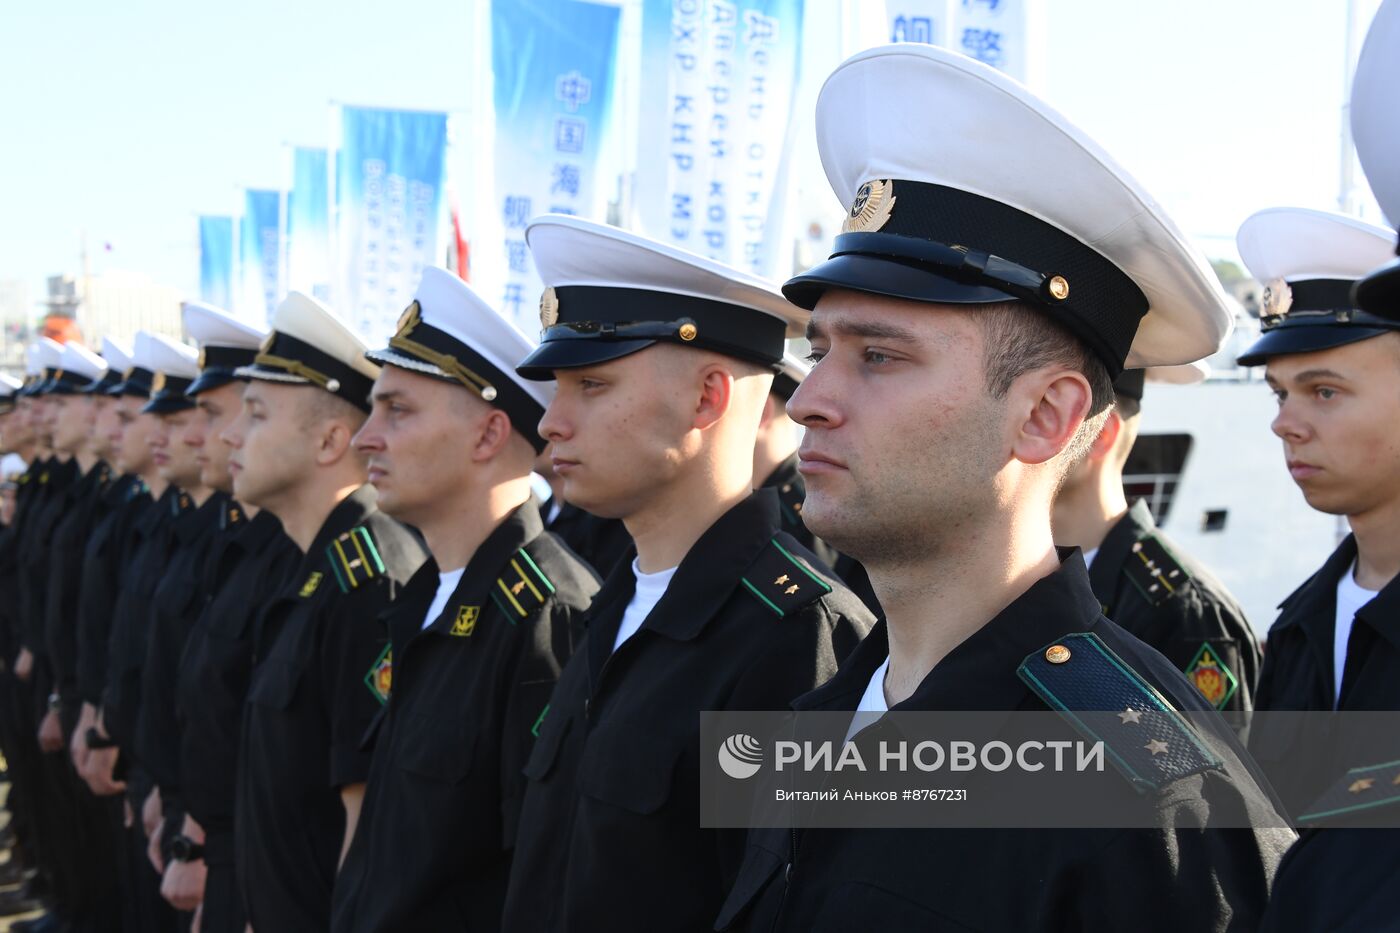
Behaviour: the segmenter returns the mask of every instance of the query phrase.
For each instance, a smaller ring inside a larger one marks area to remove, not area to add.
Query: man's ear
[[[474,462],[483,462],[493,459],[506,445],[510,439],[512,428],[509,416],[499,409],[493,409],[477,423],[477,435],[470,454]]]
[[[338,417],[324,420],[319,426],[320,439],[316,457],[317,464],[324,466],[333,465],[342,459],[353,448],[352,442],[356,429]]]
[[[699,371],[699,389],[693,423],[695,429],[704,430],[712,426],[722,418],[732,403],[734,390],[734,376],[727,368],[718,363],[706,363]]]
[[[1012,455],[1023,463],[1038,464],[1048,462],[1068,447],[1087,416],[1092,398],[1091,388],[1083,375],[1072,369],[1025,374],[1024,417],[1013,442]],[[1013,388],[1012,398],[1017,395]]]
[[[1116,408],[1111,408],[1101,429],[1089,449],[1087,459],[1096,461],[1101,460],[1110,454],[1114,449],[1123,430],[1124,422],[1122,417]]]

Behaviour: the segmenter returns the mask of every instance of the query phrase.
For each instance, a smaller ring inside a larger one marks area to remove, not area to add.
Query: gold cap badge
[[[160,392],[164,388],[166,381],[166,375],[162,372],[156,372],[153,376],[151,387],[152,394]]]
[[[842,233],[859,232],[875,232],[881,229],[890,218],[896,199],[892,193],[892,182],[886,178],[868,181],[860,187],[853,202],[847,217],[842,226]]]
[[[539,308],[540,321],[542,329],[547,329],[558,323],[560,304],[554,287],[547,287],[543,292],[540,299]]]
[[[1291,288],[1284,279],[1278,278],[1266,283],[1261,299],[1261,319],[1279,318],[1287,314],[1291,307],[1292,299],[1292,293]]]
[[[421,307],[418,301],[414,300],[408,306],[399,318],[396,327],[396,336],[403,336],[415,328],[421,319]]]

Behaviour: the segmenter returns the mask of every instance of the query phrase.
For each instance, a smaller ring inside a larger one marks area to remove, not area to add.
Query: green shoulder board
[[[1159,607],[1174,597],[1182,586],[1190,580],[1190,576],[1156,536],[1149,535],[1135,542],[1124,566],[1124,573],[1150,604]]]
[[[513,623],[528,617],[540,608],[555,591],[555,587],[523,547],[513,555],[492,590],[492,597],[500,611]]]
[[[325,549],[330,566],[342,591],[347,593],[384,574],[386,569],[368,529],[363,526],[359,526],[340,535]]]
[[[823,580],[802,561],[787,550],[774,537],[740,578],[743,587],[756,599],[780,619],[798,611],[832,591],[832,587]]]
[[[1167,699],[1092,632],[1069,633],[1043,649],[1027,656],[1017,669],[1017,676],[1050,707],[1058,712],[1087,740],[1103,743],[1105,754],[1117,770],[1141,793],[1154,792],[1186,775],[1221,767],[1221,762]]]

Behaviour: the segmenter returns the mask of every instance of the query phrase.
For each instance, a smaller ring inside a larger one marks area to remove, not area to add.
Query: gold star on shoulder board
[[[787,595],[792,595],[798,592],[800,588],[797,584],[793,584],[782,591]]]
[[[1357,794],[1365,791],[1371,789],[1374,783],[1374,779],[1370,778],[1363,778],[1355,781],[1350,785],[1348,789],[1350,793]]]
[[[1160,740],[1152,740],[1143,747],[1150,752],[1152,756],[1168,753],[1168,744]]]
[[[513,594],[518,596],[523,591],[525,584],[523,580],[521,580],[512,585],[510,588]]]
[[[1120,719],[1120,724],[1136,723],[1140,723],[1141,716],[1141,712],[1133,709],[1130,707],[1117,714]]]
[[[774,580],[774,585],[779,586],[788,583],[790,578],[788,574],[783,574]]]

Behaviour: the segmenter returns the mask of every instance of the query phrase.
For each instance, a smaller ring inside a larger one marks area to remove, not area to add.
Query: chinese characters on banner
[[[1042,0],[887,0],[890,23],[890,41],[927,43],[946,47],[983,62],[1032,87],[1038,83],[1039,62],[1035,59],[1042,44],[1038,39]]]
[[[782,235],[787,196],[783,180],[790,150],[791,117],[799,69],[804,0],[643,0],[642,29],[643,62],[634,209],[641,229],[648,235],[760,275],[775,276],[788,253]]]
[[[202,216],[198,217],[199,227],[200,273],[200,300],[225,310],[233,310],[234,225],[232,216]]]
[[[447,114],[347,107],[341,109],[341,138],[336,160],[336,267],[338,272],[333,306],[365,335],[391,332],[418,285],[424,265],[439,263],[438,234],[441,225],[447,124]]]
[[[542,287],[526,245],[525,230],[531,218],[544,213],[567,213],[603,220],[608,186],[599,183],[599,166],[604,138],[608,135],[620,14],[618,7],[573,0],[493,0],[491,11],[493,102],[495,114],[495,182],[491,195],[503,235],[504,281],[499,299],[498,309],[527,333],[538,331],[537,307]]]
[[[245,210],[240,226],[239,252],[240,286],[236,309],[253,320],[270,320],[282,294],[281,271],[281,193],[277,191],[249,189],[245,192]]]

